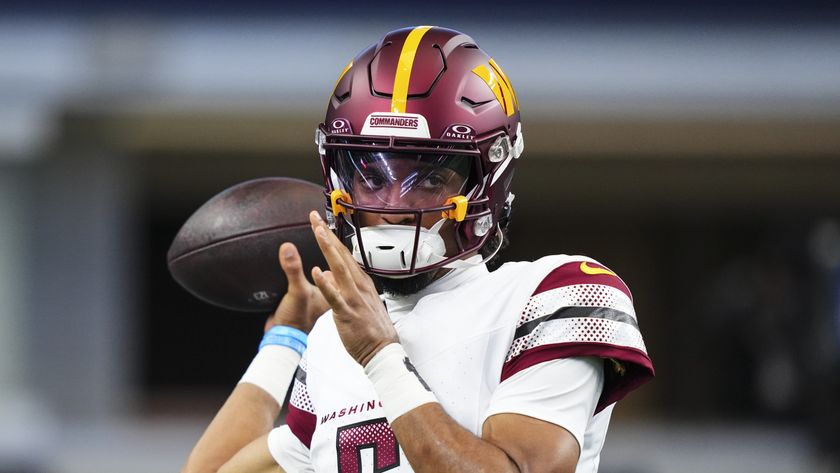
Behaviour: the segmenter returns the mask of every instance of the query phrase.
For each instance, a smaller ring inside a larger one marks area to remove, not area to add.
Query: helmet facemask
[[[340,236],[348,240],[355,259],[370,273],[393,278],[407,277],[442,267],[454,267],[454,261],[480,248],[485,238],[467,242],[464,224],[473,227],[477,218],[491,218],[485,204],[487,199],[468,200],[480,190],[482,179],[479,152],[425,147],[419,153],[405,147],[396,151],[368,146],[357,148],[345,143],[336,147],[325,145],[325,170],[329,175],[331,208],[327,210]]]

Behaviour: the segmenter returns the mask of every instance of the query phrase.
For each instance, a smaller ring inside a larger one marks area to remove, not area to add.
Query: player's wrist
[[[365,372],[373,384],[375,390],[378,394],[387,418],[390,423],[409,411],[424,404],[438,402],[434,394],[412,364],[402,346],[398,343],[391,343],[378,351],[364,367]]]
[[[284,326],[291,327],[300,331],[306,334],[310,332],[312,327],[306,324],[298,322],[299,321],[288,319],[283,319],[275,317],[270,322],[271,325],[266,329],[266,332],[275,326]]]
[[[308,339],[307,334],[297,328],[284,325],[273,325],[266,331],[260,343],[258,352],[240,382],[246,382],[256,385],[272,396],[278,404],[282,405],[295,371],[302,355],[306,348]]]
[[[301,357],[296,351],[288,347],[276,345],[269,345],[259,351],[238,383],[246,382],[257,386],[272,396],[279,406],[282,406]]]
[[[400,342],[397,340],[384,340],[380,342],[372,349],[366,354],[364,354],[356,358],[357,362],[364,368],[368,366],[368,365],[378,353],[379,353],[386,347],[392,344],[397,344]]]
[[[266,330],[262,339],[259,345],[259,351],[268,346],[274,345],[287,347],[295,351],[301,356],[307,347],[308,339],[307,333],[296,327],[287,325],[273,325]]]

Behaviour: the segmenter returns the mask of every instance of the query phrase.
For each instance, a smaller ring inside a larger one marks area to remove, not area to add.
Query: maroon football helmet
[[[464,265],[458,260],[481,249],[506,223],[513,197],[510,188],[516,160],[524,147],[518,102],[509,80],[497,63],[475,44],[472,38],[454,30],[423,26],[392,31],[354,58],[341,73],[330,99],[325,120],[315,132],[326,188],[328,221],[342,239],[351,238],[354,256],[369,273],[392,277],[404,277],[438,268]],[[389,225],[364,225],[364,213],[377,214]],[[438,234],[443,226],[458,247],[445,247]],[[428,229],[422,223],[443,217]]]

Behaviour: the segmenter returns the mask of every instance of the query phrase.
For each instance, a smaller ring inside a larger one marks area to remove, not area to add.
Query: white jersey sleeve
[[[287,413],[285,420],[291,431],[307,449],[311,447],[311,439],[316,426],[315,409],[310,397],[307,382],[308,352],[305,352],[295,373]]]
[[[287,472],[314,472],[312,465],[310,453],[310,446],[312,434],[315,428],[314,406],[310,398],[307,386],[307,378],[308,352],[304,352],[294,376],[287,414],[285,420],[287,424],[271,430],[268,437],[268,448],[272,456],[281,468]]]
[[[291,430],[288,425],[284,425],[272,430],[268,436],[268,448],[272,456],[279,466],[286,472],[291,473],[295,472],[308,473],[314,473],[314,469],[310,462],[310,454],[309,450],[295,435]]]
[[[550,422],[567,430],[575,437],[579,445],[583,450],[585,433],[594,413],[603,388],[604,380],[603,360],[595,357],[574,357],[576,358],[555,359],[531,366],[515,374],[501,383],[493,393],[489,406],[482,419],[482,423],[491,416],[504,413],[515,413]]]
[[[595,357],[603,359],[603,385],[595,412],[600,412],[654,377],[653,365],[648,355],[639,327],[630,290],[617,274],[593,260],[585,257],[570,257],[549,271],[536,286],[521,312],[501,372],[502,383],[528,368],[553,360],[584,357]],[[554,382],[549,378],[543,378],[543,382]]]

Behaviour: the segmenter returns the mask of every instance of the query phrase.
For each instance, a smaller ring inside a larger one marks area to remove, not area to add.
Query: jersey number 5
[[[366,473],[371,470],[363,471],[362,450],[372,449],[373,463],[373,473],[385,472],[400,465],[399,445],[395,436],[388,424],[386,418],[383,417],[340,427],[337,429],[336,444],[338,459],[338,473]]]

